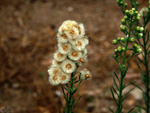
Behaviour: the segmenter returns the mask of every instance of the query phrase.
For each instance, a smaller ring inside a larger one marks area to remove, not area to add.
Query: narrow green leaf
[[[118,96],[119,96],[117,92],[112,85],[113,92],[114,91],[117,95]]]
[[[144,66],[145,64],[145,62],[143,61],[138,57],[137,58]]]
[[[109,107],[108,109],[113,113],[115,112]]]
[[[110,87],[111,93],[116,104],[117,106],[117,101],[114,95],[112,87]]]
[[[144,92],[142,93],[144,101],[146,102],[146,96]]]
[[[78,102],[82,97],[81,95],[75,103],[77,104]]]
[[[124,76],[125,76],[127,72],[130,65],[128,62],[127,68],[126,68]]]
[[[119,82],[119,79],[115,71],[114,74],[115,76],[118,80]]]
[[[60,106],[59,104],[59,113],[61,113]]]
[[[62,89],[65,100],[67,100],[64,90],[63,86],[62,85]]]
[[[132,112],[134,108],[132,108],[132,109],[127,112],[130,113]]]
[[[131,91],[135,89],[136,88],[133,88],[129,90],[124,96],[122,100],[123,102],[124,100]]]
[[[130,85],[132,85],[139,89],[143,92],[145,91],[139,86],[135,84],[137,82],[131,82]]]
[[[116,82],[115,77],[113,77],[113,80],[115,85],[118,90],[119,90],[119,88]]]
[[[143,71],[137,61],[136,62],[136,63],[141,72],[143,73]]]

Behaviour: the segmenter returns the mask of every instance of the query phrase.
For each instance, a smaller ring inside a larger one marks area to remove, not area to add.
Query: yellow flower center
[[[72,67],[72,65],[71,64],[67,64],[66,67],[67,69],[71,69]]]
[[[57,53],[57,57],[60,58],[62,58],[63,55],[61,53]]]
[[[66,80],[66,76],[64,75],[62,75],[61,78],[62,81]]]
[[[67,51],[69,47],[67,46],[69,45],[64,45],[63,48],[64,51]]]
[[[78,56],[78,52],[74,51],[73,53],[72,51],[72,56],[77,57]]]
[[[51,78],[55,81],[57,81],[58,77],[56,75]]]

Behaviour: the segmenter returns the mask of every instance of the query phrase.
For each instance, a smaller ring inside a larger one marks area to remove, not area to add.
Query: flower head
[[[62,54],[68,54],[70,52],[71,48],[71,44],[69,43],[60,43],[58,44],[59,52]]]
[[[62,63],[63,62],[59,62],[55,60],[52,61],[52,66],[56,67],[60,67]]]
[[[58,85],[60,82],[60,76],[55,75],[51,75],[50,77],[49,75],[49,79],[50,83],[54,85]]]
[[[57,50],[54,54],[54,59],[59,62],[61,62],[65,60],[66,57],[67,56],[63,54],[58,51]]]
[[[73,50],[69,52],[68,56],[71,60],[76,61],[80,59],[82,55],[82,53],[78,51]]]
[[[66,59],[68,60],[63,61],[62,66],[62,70],[66,73],[70,73],[74,72],[74,71],[76,67],[75,63],[73,61]]]
[[[66,35],[64,34],[58,33],[57,36],[58,42],[61,43],[67,43],[68,41],[68,39]]]
[[[64,22],[63,23],[59,29],[58,31],[61,33],[62,33],[66,34],[69,39],[73,39],[82,38],[85,34],[85,32],[83,24],[78,24],[77,22],[69,20],[68,20]]]
[[[51,66],[48,70],[48,72],[50,76],[53,75],[60,76],[62,72],[61,68],[57,67],[55,67]]]
[[[147,16],[148,10],[149,9],[145,7],[141,9],[139,13],[141,16]]]
[[[65,84],[69,82],[70,78],[70,75],[66,74],[67,73],[62,73],[60,77],[60,82],[61,84]]]
[[[85,37],[85,32],[84,25],[81,23],[77,23],[76,21],[66,20],[68,21],[64,21],[58,30],[57,38],[58,42],[58,50],[53,54],[54,60],[52,61],[52,65],[48,70],[49,76],[49,80],[51,84],[56,85],[61,84],[65,84],[69,82],[70,78],[70,74],[77,70],[78,65],[81,65],[87,61],[87,49],[85,48],[89,42],[89,41],[86,35]],[[88,77],[87,75],[84,77]]]
[[[83,51],[81,50],[85,49],[86,44],[84,40],[82,39],[78,39],[76,40],[72,43],[73,45],[73,49],[77,51]]]
[[[81,78],[84,80],[91,77],[91,73],[86,69],[85,69],[80,72],[81,74]]]

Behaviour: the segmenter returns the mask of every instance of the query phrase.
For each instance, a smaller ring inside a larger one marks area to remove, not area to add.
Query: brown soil
[[[88,56],[89,62],[84,66],[91,71],[93,76],[92,80],[84,81],[76,95],[76,98],[83,94],[83,98],[78,103],[75,113],[109,113],[108,107],[116,108],[110,92],[109,88],[113,83],[113,71],[118,71],[118,67],[112,56],[115,47],[111,43],[112,39],[123,35],[120,31],[120,21],[123,16],[120,9],[115,2],[117,0],[5,0],[0,2],[0,75],[0,109],[5,109],[10,110],[15,113],[57,113],[59,104],[64,105],[64,102],[60,86],[52,86],[48,81],[48,76],[47,69],[51,64],[53,53],[57,47],[57,43],[56,36],[58,28],[64,20],[68,19],[83,23],[90,41],[88,47]],[[137,73],[138,69],[134,62],[131,62],[131,67],[126,82],[136,80],[141,84],[141,80]],[[137,105],[135,104],[142,101],[140,100],[136,100],[130,93],[129,96],[125,102],[125,110]],[[140,7],[144,7],[147,2],[146,0],[142,2]]]

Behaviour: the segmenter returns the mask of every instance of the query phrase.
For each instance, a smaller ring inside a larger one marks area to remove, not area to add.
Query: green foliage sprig
[[[73,113],[75,107],[78,101],[80,100],[81,96],[76,100],[73,96],[75,94],[79,87],[83,79],[81,79],[81,74],[78,76],[74,76],[76,75],[76,71],[71,74],[71,79],[68,84],[67,84],[64,86],[62,86],[62,89],[65,101],[66,101],[66,105],[67,106],[63,107],[63,113]],[[73,85],[78,84],[76,88],[73,87],[75,86]],[[60,111],[59,109],[59,113],[62,113]],[[66,90],[66,94],[65,92]]]
[[[140,46],[140,45],[137,44],[137,42],[143,35],[142,31],[143,33],[144,28],[137,25],[137,23],[140,23],[140,19],[141,19],[140,15],[137,10],[136,12],[136,7],[131,9],[132,10],[127,10],[127,3],[124,3],[124,0],[117,0],[117,3],[121,8],[124,15],[123,19],[121,21],[122,25],[120,25],[120,29],[124,34],[126,36],[122,37],[118,37],[118,38],[113,40],[112,42],[114,45],[118,45],[118,47],[119,48],[115,49],[114,54],[113,56],[117,63],[118,63],[120,72],[120,76],[119,76],[115,73],[114,73],[115,75],[113,79],[116,87],[115,89],[112,85],[111,89],[110,87],[112,95],[117,107],[115,110],[115,111],[110,108],[109,108],[112,113],[122,113],[123,104],[122,104],[126,97],[128,93],[132,91],[134,89],[130,89],[125,95],[123,95],[123,91],[128,85],[127,86],[124,82],[124,79],[126,75],[128,70],[129,64],[128,61],[132,58],[138,55],[142,50]],[[128,51],[132,51],[129,53],[131,53],[129,57],[127,57],[127,53]],[[134,108],[130,110],[127,112],[130,113]],[[129,45],[132,45],[132,47],[129,47]],[[115,96],[116,94],[117,98]],[[138,4],[137,2],[136,4]],[[128,65],[126,65],[127,63]]]
[[[148,7],[147,9],[146,7],[141,9],[140,12],[140,13],[142,17],[142,21],[141,23],[137,23],[137,25],[141,27],[142,25],[144,29],[142,33],[143,33],[143,35],[140,41],[139,39],[137,43],[142,47],[143,51],[141,54],[142,54],[142,59],[138,58],[138,60],[141,64],[140,66],[138,62],[137,61],[137,65],[141,72],[141,77],[143,81],[143,83],[145,87],[144,89],[143,89],[138,86],[138,88],[140,88],[143,94],[143,99],[145,103],[145,107],[141,107],[143,106],[141,105],[137,107],[144,109],[146,113],[150,113],[150,65],[149,64],[150,60],[149,62],[150,56],[150,35],[149,37],[150,32],[146,27],[148,23],[149,21],[150,23],[150,0],[149,0]],[[145,69],[143,69],[142,70],[141,65],[143,65]],[[132,4],[134,4],[134,1],[132,1]],[[139,112],[141,113],[141,111],[139,108]],[[138,5],[137,8],[138,10]]]

